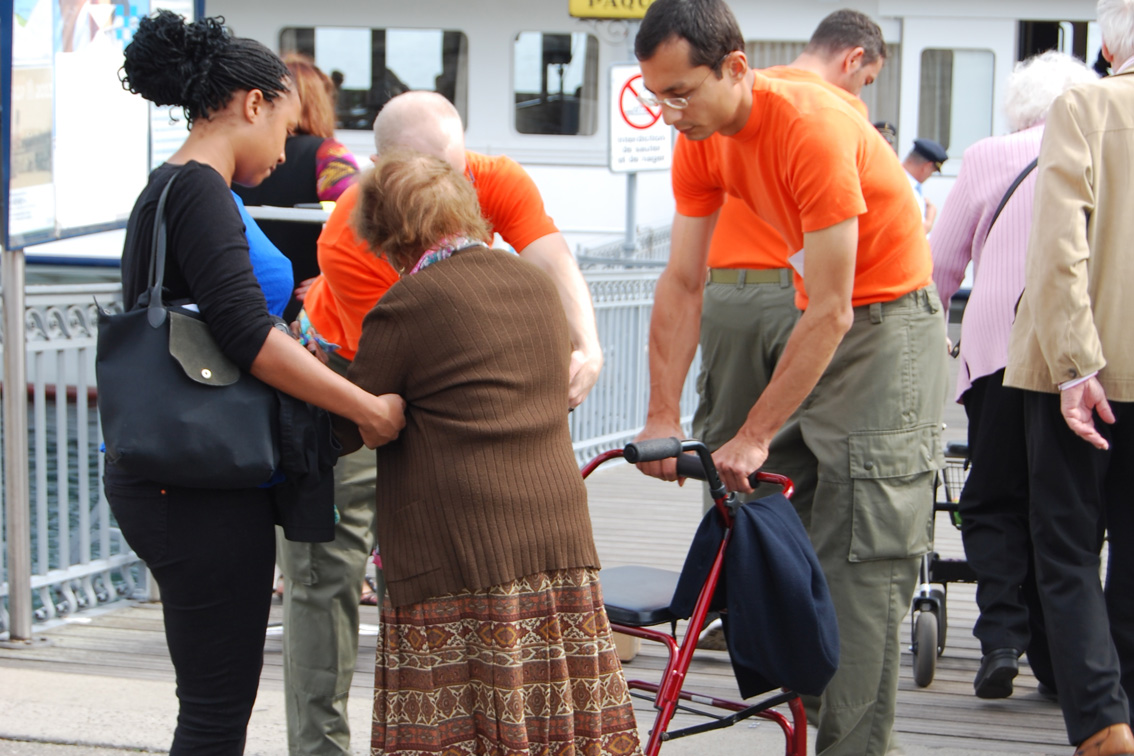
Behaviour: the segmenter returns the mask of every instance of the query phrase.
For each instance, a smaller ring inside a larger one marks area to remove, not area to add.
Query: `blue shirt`
[[[269,312],[281,317],[293,294],[293,272],[291,263],[268,238],[248,212],[239,196],[233,191],[233,197],[245,226],[245,234],[249,247],[249,254],[254,273],[264,294]]]

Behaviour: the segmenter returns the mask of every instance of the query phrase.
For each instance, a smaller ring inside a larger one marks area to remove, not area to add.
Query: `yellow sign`
[[[570,16],[581,18],[636,19],[642,19],[654,0],[568,0]]]

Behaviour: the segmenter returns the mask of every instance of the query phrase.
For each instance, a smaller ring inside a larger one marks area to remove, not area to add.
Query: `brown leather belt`
[[[742,286],[749,284],[790,284],[791,280],[790,269],[739,269],[718,268],[710,269],[708,279],[709,283],[728,284]]]

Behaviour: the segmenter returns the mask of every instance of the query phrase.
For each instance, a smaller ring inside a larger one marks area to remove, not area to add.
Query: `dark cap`
[[[879,121],[872,124],[876,129],[884,138],[891,147],[895,149],[897,148],[896,142],[897,130],[894,124],[888,121]]]
[[[872,125],[881,133],[888,138],[896,137],[896,128],[894,124],[888,121],[878,121]]]
[[[914,141],[913,151],[925,160],[934,164],[937,171],[940,172],[943,163],[948,159],[948,155],[944,147],[937,142],[929,139],[919,138]]]

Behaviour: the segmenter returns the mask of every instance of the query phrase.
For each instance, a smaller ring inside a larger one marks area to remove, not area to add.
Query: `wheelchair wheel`
[[[923,611],[917,615],[914,625],[914,640],[912,650],[914,665],[914,679],[918,687],[926,687],[933,681],[938,651],[938,619],[933,612]]]

